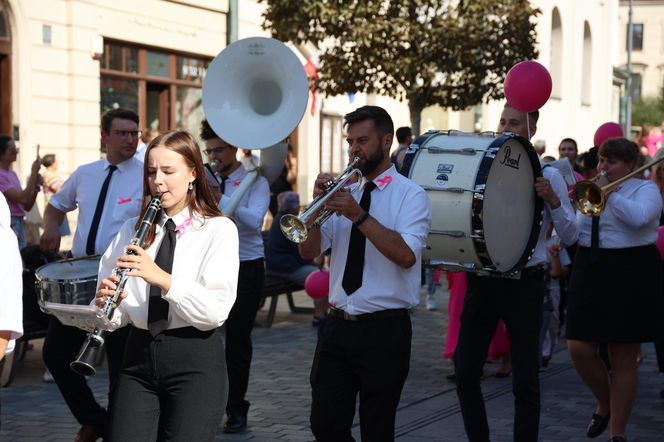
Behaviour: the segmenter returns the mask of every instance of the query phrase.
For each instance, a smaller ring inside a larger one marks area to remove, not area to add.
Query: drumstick
[[[36,148],[37,154],[37,159],[39,159],[40,155],[39,156],[40,148],[40,144],[37,144]]]

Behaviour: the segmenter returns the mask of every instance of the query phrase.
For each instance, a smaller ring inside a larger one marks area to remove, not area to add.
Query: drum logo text
[[[437,169],[437,173],[448,173],[446,174],[452,173],[454,166],[453,164],[438,164]]]
[[[519,155],[515,158],[514,159],[511,155],[511,149],[508,145],[505,149],[505,154],[503,160],[499,163],[504,165],[515,169],[519,169],[519,165],[521,157],[521,156],[520,152]]]

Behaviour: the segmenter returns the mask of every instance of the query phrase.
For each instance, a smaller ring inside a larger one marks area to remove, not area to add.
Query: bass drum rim
[[[533,214],[533,220],[530,233],[521,257],[508,270],[502,271],[496,270],[483,239],[473,238],[473,243],[476,253],[484,266],[483,268],[454,268],[454,270],[475,273],[483,272],[502,275],[510,275],[522,270],[532,257],[539,238],[543,218],[544,202],[533,190],[534,195]],[[495,160],[491,156],[492,152],[497,152],[503,144],[512,139],[516,140],[524,147],[533,172],[533,181],[542,176],[542,166],[532,144],[526,138],[510,133],[497,133],[492,143],[488,146],[481,163],[487,162],[491,163]],[[449,135],[448,131],[429,131],[417,137],[411,145],[406,153],[400,173],[415,182],[411,176],[411,170],[418,150],[426,146],[430,139],[439,135]],[[472,228],[480,227],[483,231],[483,200],[475,194],[472,199]],[[475,183],[476,187],[486,184],[489,167],[486,174],[477,174]],[[476,135],[474,132],[467,135]]]

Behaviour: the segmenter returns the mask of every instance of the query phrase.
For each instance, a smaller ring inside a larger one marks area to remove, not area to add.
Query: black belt
[[[546,267],[543,263],[535,266],[525,268],[521,270],[521,279],[537,279],[545,277]]]
[[[355,315],[350,314],[343,310],[331,306],[328,312],[328,316],[350,321],[362,321],[369,320],[393,318],[407,316],[408,314],[408,309],[395,309],[383,310],[370,313]]]

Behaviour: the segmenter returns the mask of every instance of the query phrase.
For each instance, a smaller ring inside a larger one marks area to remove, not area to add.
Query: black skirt
[[[602,343],[631,343],[648,342],[664,338],[664,296],[662,278],[662,263],[657,248],[653,245],[619,249],[600,249],[598,261],[593,264],[590,259],[590,248],[580,246],[577,251],[570,282],[567,310],[567,338],[577,340]]]

